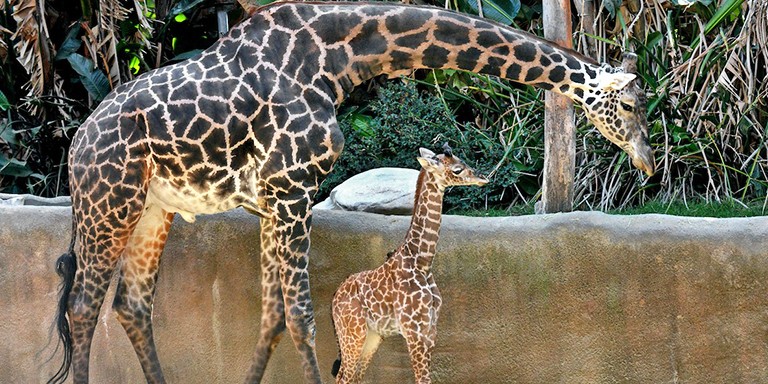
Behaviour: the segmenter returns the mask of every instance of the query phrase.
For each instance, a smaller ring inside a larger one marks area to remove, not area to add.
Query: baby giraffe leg
[[[429,337],[428,324],[422,324],[422,327],[407,329],[403,335],[407,344],[415,377],[416,384],[431,384],[430,372],[431,355],[434,345],[434,339]]]
[[[336,380],[337,383],[359,383],[362,379],[360,371],[361,364],[360,360],[366,336],[365,333],[360,331],[360,328],[365,326],[364,322],[353,322],[362,324],[354,324],[352,327],[343,331],[339,335],[341,347],[341,367]]]
[[[367,369],[372,358],[379,346],[382,340],[381,336],[377,333],[372,330],[368,330],[366,338],[362,348],[360,368],[359,369],[360,373],[359,374],[361,381],[364,374]]]
[[[362,306],[359,299],[348,291],[351,286],[342,285],[338,291],[334,300],[332,313],[341,355],[341,366],[336,378],[336,383],[357,383],[362,380],[361,363],[361,357],[364,351],[368,329]]]

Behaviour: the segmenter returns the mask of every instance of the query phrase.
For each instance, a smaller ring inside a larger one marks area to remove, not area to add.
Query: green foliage
[[[647,90],[650,140],[657,151],[658,175],[648,179],[632,167],[626,156],[597,133],[579,112],[575,196],[576,208],[609,210],[651,203],[700,198],[706,201],[740,201],[763,206],[768,199],[768,47],[765,42],[767,12],[758,0],[694,0],[640,5],[642,0],[605,0],[596,4],[604,12],[594,12],[593,32],[575,23],[577,49],[599,60],[616,63],[623,49],[632,49],[639,54],[639,75]],[[168,13],[159,19],[152,1],[135,3],[146,9],[137,13],[131,5],[127,16],[114,24],[115,52],[93,30],[101,20],[100,1],[70,2],[57,0],[45,4],[53,77],[44,93],[30,96],[27,84],[35,75],[20,63],[10,34],[0,32],[7,53],[0,64],[0,192],[26,192],[49,196],[67,193],[66,153],[72,135],[94,106],[85,100],[100,100],[108,89],[154,68],[195,56],[216,39],[215,14],[209,10],[216,2],[204,0],[172,0]],[[419,167],[414,158],[420,146],[438,149],[447,140],[458,154],[493,180],[484,188],[457,188],[446,196],[448,209],[485,209],[496,212],[530,207],[538,199],[543,161],[543,92],[491,77],[450,70],[417,72],[414,76],[365,94],[363,102],[348,102],[340,108],[340,124],[348,142],[344,154],[321,191],[320,197],[345,178],[369,168],[381,166]],[[541,2],[530,0],[455,0],[448,3],[428,0],[435,5],[478,15],[481,6],[485,17],[541,34]],[[0,26],[10,31],[18,30],[11,6],[0,11]],[[244,15],[240,9],[229,13],[233,22]],[[30,38],[29,46],[39,46],[40,41]],[[265,5],[273,0],[258,0]]]
[[[445,141],[452,146],[456,154],[481,173],[490,173],[491,181],[488,185],[478,188],[456,188],[446,195],[445,202],[446,209],[470,209],[513,204],[521,188],[526,196],[538,192],[537,176],[543,163],[540,156],[531,156],[531,152],[537,152],[541,150],[542,131],[533,130],[534,135],[522,129],[497,129],[493,127],[480,128],[473,122],[458,122],[447,109],[446,99],[462,100],[469,103],[479,102],[470,95],[459,92],[441,97],[436,93],[419,92],[416,83],[430,85],[427,81],[390,82],[379,90],[378,98],[372,100],[367,108],[349,107],[347,112],[340,115],[340,126],[346,137],[345,148],[333,171],[326,180],[318,195],[318,200],[325,198],[331,189],[353,175],[376,167],[397,167],[420,169],[419,163],[415,161],[419,147],[427,147],[437,152]],[[475,85],[478,77],[460,72],[447,71],[441,74],[432,74],[428,79],[433,81],[437,78],[454,85],[468,81]],[[493,92],[493,88],[477,88],[487,92]],[[433,85],[427,89],[436,92]],[[453,76],[463,76],[463,80]]]
[[[512,25],[516,16],[520,11],[521,5],[520,0],[463,0],[458,2],[458,9],[471,14],[480,14],[480,8],[482,5],[482,13],[484,17],[506,25]]]
[[[345,148],[332,173],[322,185],[318,198],[324,198],[332,188],[353,175],[376,167],[400,167],[418,169],[420,164],[415,160],[419,147],[440,147],[436,144],[444,134],[455,124],[438,99],[424,95],[420,95],[413,85],[394,82],[382,88],[378,98],[371,101],[369,106],[362,108],[354,107],[339,117],[339,124],[345,136]]]
[[[76,53],[72,53],[66,58],[75,72],[79,75],[79,79],[88,92],[94,102],[97,103],[104,99],[109,92],[111,91],[109,81],[105,75],[101,70],[94,68],[93,62],[83,56]]]

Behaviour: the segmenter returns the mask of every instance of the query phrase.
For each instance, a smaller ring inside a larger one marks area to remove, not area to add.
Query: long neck
[[[418,177],[412,220],[401,249],[402,256],[406,262],[413,262],[417,268],[426,271],[430,269],[436,250],[440,230],[444,190],[430,173],[422,169]]]
[[[520,83],[532,85],[563,94],[578,102],[583,102],[583,89],[593,87],[600,68],[597,63],[572,50],[565,49],[528,33],[485,20],[437,8],[394,5],[383,3],[338,3],[314,4],[288,3],[295,8],[293,14],[308,14],[306,24],[312,31],[327,53],[324,69],[329,71],[335,84],[337,103],[355,86],[377,75],[384,74],[394,77],[418,68],[459,69],[502,77]]]

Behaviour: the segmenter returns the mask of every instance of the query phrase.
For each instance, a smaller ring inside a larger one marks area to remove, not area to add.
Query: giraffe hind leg
[[[372,358],[379,346],[382,340],[381,336],[377,333],[369,329],[364,343],[362,348],[360,368],[359,375],[361,381],[369,365]]]
[[[332,320],[339,349],[339,358],[334,364],[336,383],[355,383],[362,380],[362,359],[367,351],[366,346],[370,336],[364,310],[358,295],[357,282],[353,280],[347,280],[341,284],[334,296],[332,304]]]
[[[87,383],[89,372],[89,357],[94,331],[97,324],[97,319],[118,260],[123,251],[135,223],[118,231],[111,231],[108,224],[114,222],[112,218],[102,218],[92,221],[93,225],[87,229],[83,226],[78,226],[78,233],[82,234],[77,254],[77,269],[68,302],[67,314],[69,319],[72,345],[72,355],[73,379],[74,383]],[[84,222],[80,218],[79,223]]]
[[[246,377],[245,383],[259,383],[263,376],[268,361],[272,353],[278,344],[286,328],[283,295],[279,275],[280,264],[277,259],[273,220],[269,218],[262,218],[260,222],[261,230],[261,264],[262,306],[260,332],[253,363]]]
[[[125,330],[134,348],[148,383],[161,383],[165,382],[154,342],[152,324],[152,308],[161,254],[173,219],[173,214],[147,201],[146,209],[133,232],[123,255],[119,281],[113,306],[117,318]]]
[[[310,245],[311,207],[311,196],[306,196],[307,190],[292,196],[288,195],[274,204],[277,218],[275,224],[275,234],[277,253],[280,264],[280,278],[284,302],[286,326],[297,350],[301,356],[305,379],[307,383],[321,383],[315,348],[315,335],[316,329],[313,306],[311,301],[308,266],[309,262],[308,253]]]
[[[93,148],[102,147],[102,141],[118,141],[112,135],[102,135],[98,141],[86,145],[75,143],[70,153],[70,188],[72,196],[75,259],[77,268],[66,306],[71,342],[71,361],[74,383],[88,383],[89,359],[91,344],[99,313],[116,266],[143,211],[148,183],[147,163],[138,150],[133,151],[121,146],[127,152],[113,151],[94,152]]]

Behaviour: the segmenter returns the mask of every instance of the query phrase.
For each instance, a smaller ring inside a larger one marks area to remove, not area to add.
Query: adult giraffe
[[[377,75],[399,76],[417,68],[457,68],[501,77],[562,93],[582,104],[587,115],[603,135],[629,153],[634,165],[651,175],[655,169],[653,155],[647,140],[645,96],[634,80],[634,58],[625,59],[624,69],[605,66],[534,36],[489,21],[436,8],[377,3],[286,3],[264,6],[196,58],[150,72],[116,88],[81,126],[74,138],[68,158],[73,209],[73,236],[69,251],[60,257],[56,266],[63,279],[57,319],[59,335],[65,346],[65,360],[52,381],[63,381],[72,365],[75,383],[88,382],[90,344],[111,275],[119,265],[119,281],[113,308],[133,344],[148,382],[164,382],[153,339],[151,313],[160,256],[175,212],[191,222],[197,214],[209,214],[241,207],[261,217],[262,308],[261,331],[248,381],[259,383],[268,360],[286,326],[302,359],[306,382],[321,382],[314,347],[315,326],[308,279],[308,256],[312,201],[319,185],[343,149],[344,138],[336,123],[335,109],[353,87]]]

